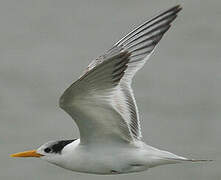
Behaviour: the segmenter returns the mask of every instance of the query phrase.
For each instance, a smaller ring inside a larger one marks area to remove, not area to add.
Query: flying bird
[[[163,36],[168,30],[181,8],[180,4],[161,13],[137,27],[117,42],[107,51],[89,64],[81,77],[65,90],[59,101],[60,107],[70,115],[75,120],[80,132],[80,139],[51,141],[41,146],[36,150],[22,152],[10,155],[13,157],[37,157],[59,166],[73,171],[96,174],[119,174],[143,171],[156,166],[167,164],[172,164],[189,161],[193,162],[205,160],[198,160],[190,159],[147,145],[142,139],[138,110],[134,95],[131,86],[132,80],[136,72],[143,67],[146,62]]]

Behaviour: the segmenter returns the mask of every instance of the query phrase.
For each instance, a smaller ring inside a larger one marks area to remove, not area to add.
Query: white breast
[[[143,159],[144,160],[142,151],[138,147],[138,149],[133,146],[126,144],[111,145],[107,145],[103,146],[102,144],[98,144],[95,146],[79,145],[80,141],[79,139],[66,146],[62,152],[59,162],[51,162],[59,166],[73,171],[89,173],[100,174],[113,174],[126,173],[146,170],[149,166],[144,165]]]

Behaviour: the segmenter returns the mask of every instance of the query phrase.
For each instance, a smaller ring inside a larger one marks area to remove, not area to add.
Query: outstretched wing
[[[170,27],[172,22],[176,17],[181,8],[180,6],[176,6],[166,11],[143,23],[117,42],[114,46],[103,55],[91,62],[83,75],[64,92],[60,99],[60,107],[66,111],[76,122],[79,128],[81,143],[93,143],[96,141],[100,142],[115,141],[131,141],[140,140],[142,136],[141,133],[137,106],[136,103],[131,86],[132,79],[135,74],[145,63],[164,34]]]

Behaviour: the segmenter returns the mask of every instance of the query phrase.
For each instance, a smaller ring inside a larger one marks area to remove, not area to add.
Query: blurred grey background
[[[105,179],[110,180],[114,179],[131,180],[135,179],[144,180],[179,180],[196,179],[205,180],[212,179],[217,180],[221,178],[221,142],[220,138],[221,116],[221,61],[220,56],[221,38],[220,34],[221,30],[221,0],[187,0],[183,1],[173,0],[107,0],[82,1],[66,0],[0,0],[0,7],[0,143],[0,179],[4,180],[15,179],[22,180],[59,179],[98,180]],[[25,150],[33,149],[50,140],[63,139],[69,139],[79,136],[77,127],[69,116],[58,107],[58,98],[71,83],[76,80],[91,60],[101,54],[136,25],[149,18],[158,12],[180,3],[183,5],[183,10],[171,28],[166,34],[150,60],[142,70],[138,72],[133,85],[140,113],[144,140],[153,146],[185,156],[194,158],[215,159],[212,163],[185,164],[161,166],[147,171],[135,174],[112,176],[101,176],[82,174],[65,170],[47,163],[38,159],[20,159],[10,158],[9,154]]]

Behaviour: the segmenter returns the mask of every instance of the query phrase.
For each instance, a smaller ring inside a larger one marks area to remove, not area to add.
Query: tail
[[[157,159],[159,160],[155,162],[152,166],[152,167],[165,164],[173,164],[185,162],[194,162],[192,163],[201,162],[210,162],[214,160],[200,159],[191,159],[177,155],[167,151],[160,150],[156,148],[149,146],[148,147],[149,151],[151,149],[154,153],[156,157],[156,159]]]
[[[187,161],[195,163],[196,162],[212,162],[214,160],[201,159],[187,159],[182,161]]]
[[[195,163],[200,162],[211,162],[214,160],[206,159],[190,159],[180,156],[178,156],[174,158],[168,158],[168,160],[171,160],[177,163],[186,162],[191,162]]]
[[[210,162],[214,160],[206,159],[191,159],[176,155],[172,153],[165,151],[163,152],[167,154],[166,158],[164,155],[164,159],[170,161],[172,162],[170,163],[175,163],[190,162],[196,163],[199,162]]]

